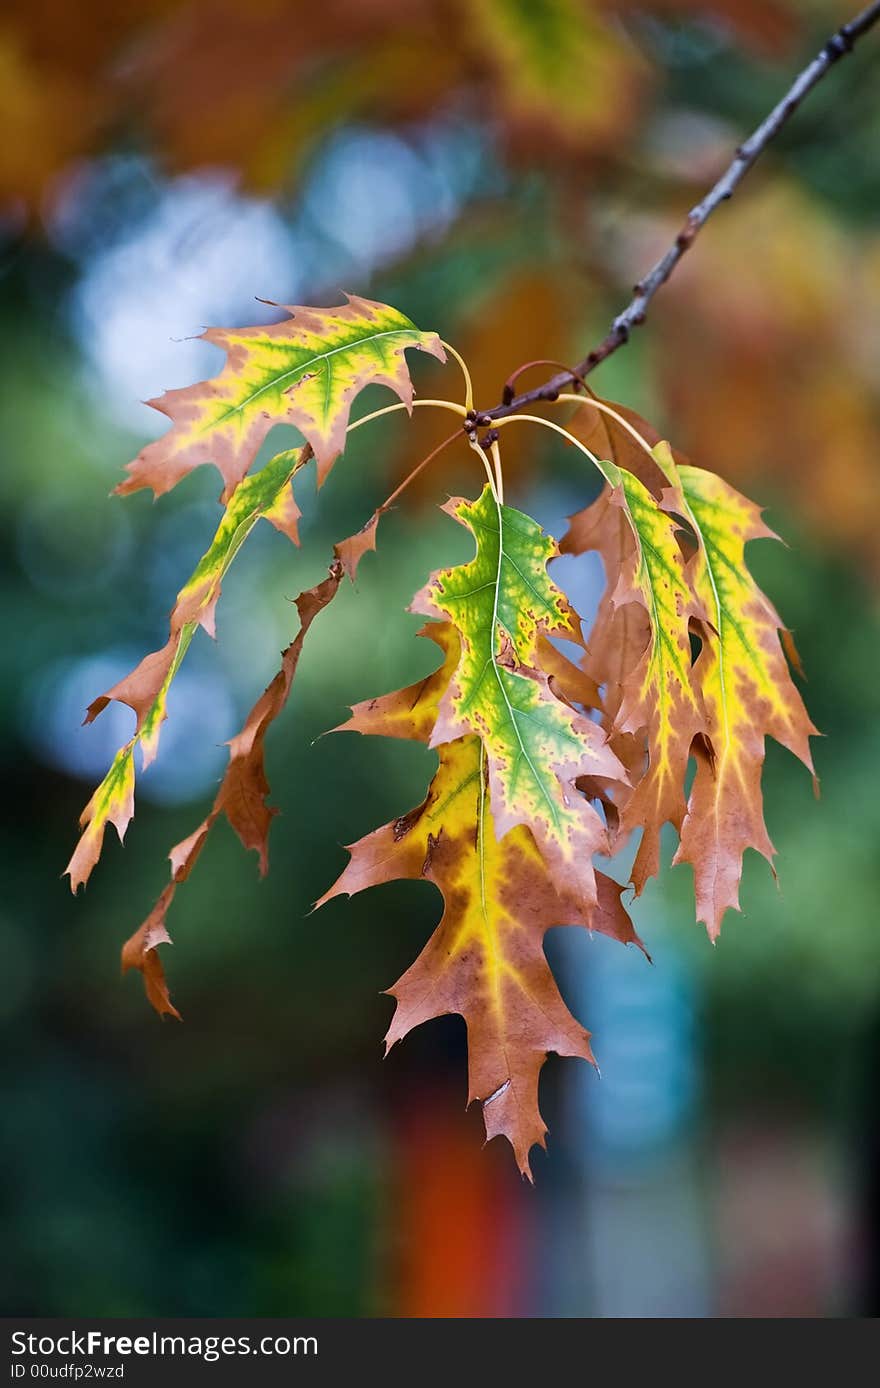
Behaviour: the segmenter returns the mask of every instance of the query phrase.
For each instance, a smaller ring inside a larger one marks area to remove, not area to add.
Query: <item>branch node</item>
[[[851,52],[854,46],[854,39],[845,28],[841,28],[827,42],[824,49],[825,55],[831,64]]]
[[[677,249],[682,253],[688,249],[695,238],[700,226],[700,222],[692,211],[689,213],[684,226],[677,236],[675,244]]]

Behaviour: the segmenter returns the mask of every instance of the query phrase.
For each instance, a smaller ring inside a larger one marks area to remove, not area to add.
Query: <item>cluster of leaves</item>
[[[405,354],[412,347],[444,360],[445,345],[392,308],[354,297],[339,310],[292,309],[274,326],[207,332],[227,354],[220,376],[153,401],[173,426],[131,463],[119,492],[148,488],[160,496],[197,466],[212,462],[223,476],[225,511],[213,542],[173,606],[168,642],[88,708],[91,720],[114,698],[134,709],[138,725],[84,811],[81,838],[68,867],[73,890],[86,881],[100,854],[108,822],[122,836],[133,814],[136,745],[145,767],[156,755],[168,689],[199,624],[212,634],[222,580],[236,553],[261,516],[297,542],[292,477],[313,458],[321,481],[343,450],[347,431],[389,411],[431,404],[457,414],[467,427],[458,435],[485,464],[487,483],[475,500],[453,499],[444,508],[474,539],[472,560],[434,573],[411,603],[443,657],[437,669],[418,684],[355,706],[344,730],[422,741],[438,751],[438,766],[423,803],[350,846],[350,863],[322,900],[399,878],[424,878],[438,886],[445,904],[442,919],[419,957],[390,990],[397,1001],[387,1045],[430,1018],[458,1012],[468,1025],[470,1098],[482,1101],[487,1137],[506,1134],[525,1175],[531,1149],[546,1133],[538,1105],[539,1074],[548,1052],[592,1059],[590,1036],[564,1004],[544,954],[543,935],[553,925],[581,926],[642,947],[622,900],[623,886],[593,864],[640,833],[630,881],[638,894],[659,868],[661,828],[670,823],[680,836],[675,859],[693,866],[698,917],[715,939],[727,908],[736,908],[745,849],[774,856],[762,813],[761,779],[765,738],[772,735],[812,769],[808,739],[814,732],[788,668],[796,656],[788,632],[745,566],[745,543],[770,534],[757,508],[716,476],[689,464],[628,410],[593,397],[560,395],[576,412],[566,427],[539,417],[597,465],[606,482],[598,499],[574,516],[560,545],[525,514],[505,504],[500,439],[513,414],[480,439],[468,378],[465,402],[414,399]],[[358,534],[339,544],[327,577],[296,600],[301,625],[276,674],[229,745],[229,763],[208,816],[170,853],[171,879],[152,911],[123,947],[123,968],[139,968],[156,1011],[175,1015],[158,953],[176,886],[189,876],[214,822],[223,814],[266,872],[272,814],[264,762],[265,733],[287,702],[307,630],[375,542],[382,506]],[[590,635],[548,569],[559,552],[601,554],[608,585]],[[259,447],[276,423],[295,424],[306,442],[249,473]],[[400,401],[352,423],[349,410],[362,387],[376,383],[392,388]],[[689,796],[684,792],[690,757],[697,765]]]

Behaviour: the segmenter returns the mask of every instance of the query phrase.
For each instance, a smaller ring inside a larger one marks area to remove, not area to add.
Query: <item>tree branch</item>
[[[786,94],[746,141],[737,150],[733,161],[702,200],[689,213],[683,227],[670,247],[634,288],[634,298],[614,320],[605,338],[572,369],[560,371],[543,384],[523,393],[515,394],[512,383],[505,387],[502,403],[490,409],[476,412],[464,425],[468,432],[516,412],[533,403],[554,400],[561,391],[582,385],[584,377],[629,340],[631,330],[644,323],[650,302],[694,241],[699,231],[718,206],[729,199],[748,171],[807,96],[837,61],[851,52],[856,42],[880,20],[880,0],[876,0],[831,37],[819,53],[800,73]]]

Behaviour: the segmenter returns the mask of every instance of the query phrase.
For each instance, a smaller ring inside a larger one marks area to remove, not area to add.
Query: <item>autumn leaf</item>
[[[537,669],[539,636],[562,636],[581,641],[579,619],[547,572],[547,562],[559,552],[555,542],[524,514],[498,503],[488,485],[475,503],[454,499],[444,509],[473,533],[477,555],[469,563],[435,573],[412,603],[412,610],[453,623],[461,636],[461,653],[456,671],[440,706],[430,745],[435,746],[472,732],[480,737],[485,748],[496,830],[501,836],[517,825],[526,824],[535,835],[562,897],[572,896],[585,911],[596,901],[591,857],[608,846],[604,824],[574,785],[577,775],[594,774],[617,780],[624,773],[598,725],[588,721],[555,695],[546,676]]]
[[[638,533],[622,496],[622,472],[633,474],[657,502],[670,481],[664,468],[654,457],[650,447],[660,442],[660,435],[641,416],[623,404],[609,402],[591,394],[565,426],[599,460],[604,473],[608,473],[608,484],[594,502],[569,518],[569,527],[559,544],[562,554],[579,555],[593,550],[601,556],[607,581],[589,636],[583,666],[604,689],[602,701],[606,727],[614,728],[626,681],[652,640],[649,610],[643,602],[617,602],[619,573],[638,564]],[[615,747],[624,745],[621,734],[615,736]]]
[[[705,711],[707,750],[700,755],[675,860],[693,864],[698,914],[714,940],[727,908],[739,909],[739,888],[744,850],[754,848],[772,862],[774,851],[763,818],[761,783],[765,737],[770,735],[792,752],[813,772],[809,738],[817,732],[793,683],[779,635],[786,630],[776,610],[751,577],[745,561],[745,545],[750,539],[778,537],[762,522],[760,509],[723,480],[701,469],[682,464],[675,473],[681,488],[668,491],[664,504],[688,520],[700,544],[688,567],[688,578],[706,613],[701,625],[702,649],[692,673]]]
[[[107,824],[113,824],[121,843],[134,813],[134,793],[135,777],[132,740],[118,751],[106,776],[97,788],[83,811],[79,822],[82,833],[65,871],[70,877],[71,890],[75,893],[87,880],[101,853]]]
[[[171,1015],[181,1020],[179,1013],[171,1001],[162,963],[158,951],[159,945],[172,943],[165,924],[167,912],[174,895],[175,886],[173,882],[166,887],[147,919],[123,946],[121,954],[121,966],[123,975],[131,969],[139,970],[143,977],[145,992],[150,1003],[159,1015]]]
[[[650,617],[642,603],[616,603],[618,572],[637,563],[636,540],[624,507],[615,504],[613,487],[605,487],[593,503],[569,518],[569,527],[560,542],[560,553],[575,556],[594,551],[601,556],[606,576],[606,583],[588,639],[582,666],[595,683],[604,687],[602,703],[606,728],[612,732],[620,706],[625,678],[630,676],[651,640]]]
[[[703,710],[691,681],[690,620],[700,611],[686,577],[674,519],[664,512],[641,481],[624,468],[619,469],[620,486],[603,495],[594,506],[574,518],[561,548],[572,554],[597,546],[604,557],[609,583],[600,616],[597,644],[591,639],[592,658],[589,668],[594,678],[617,685],[613,731],[617,734],[646,734],[648,765],[621,806],[620,837],[639,827],[643,833],[631,874],[637,893],[659,869],[660,830],[667,821],[680,829],[685,813],[684,780],[692,741],[703,729]],[[596,661],[597,651],[612,658],[612,670],[603,672]],[[630,606],[637,608],[633,617],[625,612]]]
[[[398,1005],[386,1040],[389,1048],[415,1025],[448,1012],[461,1013],[468,1027],[469,1100],[481,1099],[488,1138],[504,1133],[511,1141],[521,1170],[529,1176],[529,1151],[536,1142],[543,1146],[545,1129],[538,1106],[538,1076],[548,1051],[592,1059],[588,1033],[573,1019],[563,1003],[543,953],[543,935],[552,924],[580,925],[643,949],[621,900],[621,887],[603,872],[595,873],[594,904],[585,912],[557,893],[542,850],[528,828],[519,824],[501,837],[492,814],[486,754],[477,736],[464,736],[439,746],[440,765],[423,804],[349,847],[351,860],[338,881],[317,904],[398,878],[424,878],[438,885],[446,905],[443,918],[419,959],[390,990]],[[461,637],[452,622],[430,622],[420,634],[438,644],[444,657],[440,667],[406,689],[361,702],[338,730],[430,742],[443,701],[460,659]]]
[[[544,633],[538,633],[536,650],[538,669],[547,677],[550,688],[554,695],[575,708],[579,707],[584,710],[603,710],[603,701],[597,683],[586,671],[563,654]]]
[[[418,1024],[447,1013],[460,1013],[467,1024],[469,1056],[469,1101],[482,1101],[488,1139],[502,1132],[511,1140],[520,1169],[529,1176],[529,1152],[534,1143],[544,1145],[545,1128],[538,1106],[538,1076],[548,1051],[593,1060],[588,1033],[571,1017],[554,982],[542,948],[543,934],[567,915],[548,881],[542,858],[525,828],[514,829],[499,841],[491,817],[479,738],[468,737],[443,745],[439,769],[423,805],[351,846],[351,863],[319,904],[341,893],[351,894],[396,877],[433,880],[443,894],[446,908],[439,926],[417,961],[390,990],[398,1004],[385,1042],[388,1049]]]
[[[200,465],[212,462],[222,474],[227,499],[246,474],[267,434],[275,424],[293,425],[301,432],[316,456],[319,485],[344,447],[351,406],[358,393],[370,384],[386,385],[409,407],[413,392],[404,351],[415,347],[443,360],[445,355],[436,334],[420,332],[405,315],[390,307],[350,295],[346,305],[331,309],[280,306],[289,316],[277,324],[237,329],[207,328],[202,338],[226,352],[226,365],[217,377],[186,388],[172,390],[150,404],[170,418],[173,426],[158,440],[149,444],[127,468],[128,477],[115,489],[123,495],[149,486],[158,497]]]
[[[439,704],[460,661],[461,643],[457,630],[451,622],[428,622],[418,634],[438,644],[444,656],[443,663],[432,673],[404,689],[363,701],[353,706],[348,720],[332,731],[355,731],[429,743],[437,720]]]
[[[350,580],[354,582],[360,562],[366,554],[376,550],[378,524],[383,514],[381,510],[376,510],[366,523],[352,535],[334,545],[334,553]]]
[[[637,478],[656,499],[669,482],[663,469],[652,456],[650,446],[660,442],[660,436],[646,420],[624,404],[604,400],[591,392],[567,423],[566,428],[598,458],[613,463],[616,469],[624,469]],[[619,480],[612,471],[611,482]]]
[[[211,810],[195,830],[170,850],[171,882],[167,885],[147,919],[122,948],[123,972],[134,966],[142,971],[147,997],[158,1012],[177,1011],[171,1006],[156,949],[159,944],[171,942],[164,924],[178,884],[189,876],[217,819],[224,814],[245,848],[258,852],[261,876],[268,872],[268,834],[275,811],[266,804],[269,790],[264,761],[264,741],[269,728],[287,703],[307,632],[317,615],[334,599],[342,577],[342,566],[334,560],[326,579],[295,599],[301,625],[296,636],[282,654],[281,668],[249,713],[240,732],[229,743],[229,761]]]
[[[121,835],[132,816],[135,776],[133,756],[135,745],[140,747],[144,771],[156,757],[162,721],[166,719],[167,693],[199,626],[215,636],[215,611],[225,573],[256,524],[262,517],[298,544],[297,525],[299,514],[290,485],[293,474],[307,461],[308,450],[281,452],[252,477],[243,480],[232,495],[211,544],[177,598],[170,617],[169,639],[161,649],[146,656],[133,671],[88,706],[84,722],[89,724],[114,700],[130,706],[137,716],[136,734],[120,752],[83,814],[84,834],[68,867],[73,891],[85,884],[100,855],[105,823],[113,821]]]
[[[403,689],[363,701],[353,706],[350,718],[332,731],[356,731],[430,743],[437,719],[439,702],[448,687],[461,658],[461,641],[453,623],[430,621],[417,634],[436,643],[444,654],[443,664],[433,672]],[[544,636],[539,636],[539,650],[542,668],[549,677],[554,692],[570,704],[593,708],[598,707],[598,692],[594,681],[568,659]]]
[[[264,764],[264,742],[267,731],[287,703],[306,634],[312,622],[336,594],[342,575],[341,565],[334,561],[327,578],[295,599],[301,626],[295,638],[283,653],[281,667],[249,714],[242,728],[229,742],[229,762],[210,813],[193,835],[173,850],[171,855],[176,878],[187,875],[212,825],[222,812],[246,848],[258,852],[261,876],[268,872],[268,833],[275,811],[266,805],[269,787]]]
[[[542,854],[529,830],[519,825],[500,839],[492,820],[485,756],[477,737],[464,737],[440,746],[440,765],[424,804],[350,846],[351,860],[338,881],[318,903],[398,878],[424,878],[438,885],[447,907],[424,953],[390,991],[399,1003],[386,1040],[389,1048],[415,1025],[448,1012],[461,1013],[468,1027],[470,1100],[481,1099],[488,1138],[504,1133],[511,1141],[521,1170],[529,1176],[529,1151],[536,1142],[543,1146],[545,1129],[538,1107],[538,1076],[548,1051],[592,1059],[588,1033],[572,1018],[561,999],[543,953],[543,935],[552,924],[578,924],[640,946],[620,897],[621,887],[605,874],[596,873],[598,904],[585,916],[555,894]],[[359,705],[342,730],[427,740],[432,710],[436,718],[441,685],[449,673],[456,647],[454,628],[435,625],[424,630],[448,655],[436,673],[399,695],[417,695],[419,714],[415,727],[401,718],[402,697],[394,694]]]
[[[574,517],[560,549],[575,554],[597,549],[603,557],[608,580],[584,661],[588,672],[607,689],[604,698],[611,743],[631,774],[635,789],[607,797],[621,815],[614,839],[622,842],[635,827],[644,830],[631,875],[638,893],[659,867],[659,829],[668,821],[681,832],[674,862],[689,861],[694,867],[698,915],[715,939],[725,910],[737,906],[744,850],[753,846],[771,861],[774,852],[763,821],[761,786],[765,735],[773,735],[812,768],[808,737],[815,732],[792,681],[782,643],[789,639],[778,614],[747,571],[744,552],[746,540],[773,535],[761,521],[759,509],[714,475],[692,467],[637,416],[614,407],[653,447],[645,464],[647,443],[638,444],[619,424],[589,422],[589,406],[584,407],[594,446],[606,436],[614,458],[637,459],[667,480],[660,500],[620,466],[621,489],[607,488],[595,503]],[[646,732],[648,765],[644,776],[634,774],[638,744],[629,752],[619,737]],[[676,528],[679,518],[688,523],[695,551],[686,566]],[[684,799],[684,777],[689,755],[696,759],[697,773],[687,806]],[[695,666],[691,666],[690,629],[700,632],[702,649]],[[640,616],[636,624],[623,625],[622,616],[631,605]],[[592,794],[598,787],[588,781],[581,786]]]

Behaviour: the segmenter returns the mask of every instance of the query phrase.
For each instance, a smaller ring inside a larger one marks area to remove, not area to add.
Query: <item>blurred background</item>
[[[323,734],[355,701],[415,678],[435,662],[403,608],[432,567],[467,555],[467,537],[436,510],[448,493],[479,485],[466,449],[431,471],[383,524],[379,549],[310,634],[289,709],[267,741],[276,820],[267,880],[222,823],[173,909],[165,963],[185,1024],[157,1020],[136,977],[118,980],[118,951],[166,881],[165,853],[205,813],[233,734],[296,627],[290,598],[323,576],[333,540],[354,531],[449,424],[393,419],[359,432],[316,503],[312,477],[299,480],[302,550],[262,526],[225,582],[216,645],[200,632],[173,690],[158,763],[139,782],[139,809],[123,850],[113,838],[86,894],[74,901],[60,875],[75,841],[77,816],[133,718],[117,705],[82,730],[84,705],[165,639],[167,610],[216,526],[218,477],[204,467],[162,501],[106,499],[124,464],[162,423],[140,400],[217,370],[215,350],[191,338],[205,325],[262,322],[257,296],[292,303],[336,303],[343,288],[393,303],[467,355],[486,406],[513,367],[538,356],[571,362],[593,344],[698,197],[855,0],[127,0],[6,0],[0,20],[0,372],[3,838],[0,1297],[6,1315],[852,1316],[878,1311],[880,983],[877,609],[880,580],[880,32],[828,76],[655,300],[647,328],[593,377],[599,392],[639,409],[697,461],[750,492],[791,546],[753,545],[751,564],[796,634],[807,673],[822,800],[794,760],[770,746],[765,795],[781,883],[750,854],[740,917],[729,915],[716,950],[693,921],[690,869],[667,870],[634,908],[655,967],[608,940],[556,929],[547,944],[569,1003],[593,1033],[602,1079],[579,1062],[549,1060],[541,1088],[550,1149],[534,1153],[535,1189],[520,1181],[505,1143],[483,1147],[480,1111],[467,1112],[463,1024],[452,1017],[421,1029],[381,1062],[392,984],[439,919],[439,898],[425,883],[399,883],[307,913],[345,863],[344,845],[420,801],[434,760],[422,746]],[[509,496],[555,532],[597,489],[570,451],[524,429],[505,436]],[[601,591],[602,571],[585,559],[558,572],[587,616]],[[419,391],[456,395],[455,370],[413,363]]]

